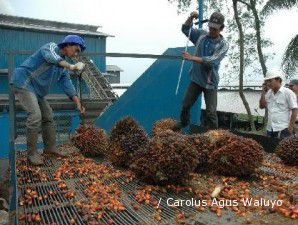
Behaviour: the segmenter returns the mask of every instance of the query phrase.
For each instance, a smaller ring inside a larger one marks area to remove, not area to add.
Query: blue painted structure
[[[198,7],[199,21],[199,25],[198,23],[199,28],[202,28],[203,23],[202,25],[203,17],[203,0],[198,0]]]
[[[3,113],[0,113],[0,118],[1,130],[6,132],[1,132],[0,139],[0,158],[8,158],[9,154],[9,120],[9,116],[7,112]]]
[[[171,117],[178,120],[180,115],[181,106],[185,91],[189,83],[189,75],[188,73],[192,62],[186,61],[182,74],[179,90],[177,96],[175,93],[180,68],[181,64],[181,60],[158,59],[130,86],[126,92],[95,121],[95,126],[105,129],[108,133],[114,124],[119,120],[126,116],[131,116],[139,122],[149,134],[151,132],[153,123],[159,119]],[[200,121],[201,98],[199,96],[197,103],[192,109],[192,119],[191,123],[199,125]],[[180,55],[184,48],[170,48],[163,53],[166,55]],[[194,51],[194,47],[190,47],[188,51],[192,52]]]

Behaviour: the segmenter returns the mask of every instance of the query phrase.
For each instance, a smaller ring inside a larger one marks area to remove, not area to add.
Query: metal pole
[[[178,75],[178,80],[176,88],[175,95],[179,94],[178,93],[179,88],[182,74],[184,66],[185,60],[184,58],[182,61],[182,63],[180,68],[179,77]],[[188,35],[186,44],[184,52],[187,52],[188,48],[188,46],[190,38],[192,27],[190,27]]]
[[[83,106],[84,108],[83,103],[83,94],[82,87],[83,81],[82,74],[84,70],[83,68],[83,70],[78,72],[79,84],[79,96],[82,108]],[[81,125],[85,125],[86,123],[86,119],[84,114],[83,116],[80,112]]]
[[[15,139],[16,130],[15,127],[15,97],[13,91],[13,86],[9,83],[9,125],[10,123],[9,130],[9,134],[10,132],[9,139],[9,161],[11,173],[10,177],[11,181],[12,191],[10,201],[10,224],[18,224],[17,215],[17,188],[16,167],[16,160]],[[10,81],[13,73],[14,67],[14,55],[9,53],[8,58],[8,82],[11,82]]]
[[[199,28],[202,28],[203,22],[202,24],[203,18],[203,0],[198,0],[198,12],[199,16],[198,20],[199,18],[199,23],[198,24]]]

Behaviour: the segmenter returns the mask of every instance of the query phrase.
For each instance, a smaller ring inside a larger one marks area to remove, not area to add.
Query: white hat
[[[283,73],[281,73],[283,72],[277,69],[271,69],[273,70],[268,70],[266,73],[266,75],[264,79],[265,80],[269,80],[275,78],[282,78]]]

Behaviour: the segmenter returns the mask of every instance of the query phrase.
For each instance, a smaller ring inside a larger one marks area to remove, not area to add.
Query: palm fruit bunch
[[[285,164],[290,165],[297,166],[298,164],[298,136],[291,136],[280,141],[276,149],[276,153],[282,160]]]
[[[213,151],[215,149],[217,149],[225,145],[234,140],[235,136],[236,138],[237,136],[226,130],[218,129],[220,130],[211,130],[205,133],[204,132],[204,136],[207,140],[208,143],[209,141],[209,148],[212,148],[209,150]]]
[[[116,123],[112,129],[110,136],[109,143],[109,148],[108,155],[109,159],[113,164],[118,166],[127,167],[131,162],[132,157],[134,156],[135,152],[139,150],[147,147],[149,139],[146,133],[138,124],[134,119],[130,117],[126,117]]]
[[[76,131],[75,135],[72,137],[72,141],[77,148],[84,154],[90,156],[99,156],[104,155],[107,149],[108,145],[108,139],[106,134],[103,129],[97,128],[96,128],[92,125],[81,125]]]
[[[213,150],[209,157],[209,162],[214,171],[221,174],[231,176],[245,176],[254,173],[255,169],[260,166],[263,159],[263,150],[262,146],[252,139],[245,138],[233,135],[233,137],[229,137],[229,141],[224,145],[218,148]]]
[[[138,152],[132,163],[131,168],[135,173],[138,177],[146,181],[146,182],[163,185],[168,184],[177,184],[181,183],[188,177],[189,173],[194,171],[197,166],[198,160],[198,155],[196,150],[193,145],[190,144],[187,139],[184,135],[169,130],[161,132],[150,140],[147,151],[145,148],[143,151]]]
[[[173,130],[177,122],[177,121],[171,118],[165,118],[167,119],[162,119],[155,122],[153,126],[153,134],[154,136],[159,134],[161,132],[168,130]]]
[[[210,154],[213,147],[210,142],[208,138],[204,135],[200,134],[192,134],[194,135],[189,135],[187,136],[187,140],[193,145],[197,152],[198,156],[198,161],[197,170],[204,170],[208,169],[208,158]]]
[[[232,137],[235,137],[235,135],[225,130],[211,130],[203,134],[196,134],[187,136],[188,141],[193,145],[194,145],[198,153],[198,165],[197,170],[200,170],[198,171],[209,169],[210,165],[208,164],[209,156],[214,150],[219,148],[230,142]]]

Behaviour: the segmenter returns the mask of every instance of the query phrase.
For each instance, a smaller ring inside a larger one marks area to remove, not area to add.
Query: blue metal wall
[[[8,76],[6,75],[0,75],[0,94],[8,94]]]
[[[39,48],[46,43],[51,42],[59,43],[65,35],[58,33],[53,33],[37,31],[33,31],[21,29],[15,29],[0,27],[0,69],[8,69],[7,58],[5,55],[5,51],[20,50],[36,51]],[[82,36],[86,42],[87,48],[86,52],[106,52],[106,37],[101,38],[88,36]],[[103,73],[106,69],[106,62],[105,57],[96,57],[92,59],[94,62]],[[16,59],[16,65],[18,65],[24,61],[28,56],[18,56]]]
[[[153,123],[157,120],[169,117],[179,120],[180,111],[184,93],[190,81],[188,75],[191,63],[187,61],[184,65],[179,91],[177,97],[175,94],[176,87],[181,64],[181,60],[171,60],[159,59],[154,62],[129,88],[125,93],[98,118],[95,122],[95,126],[105,129],[108,133],[117,121],[126,116],[131,116],[137,120],[145,129],[149,134],[151,132]],[[199,125],[200,121],[201,98],[199,96],[197,103],[192,109],[192,119],[191,123]],[[164,54],[169,55],[180,55],[184,48],[172,48],[167,50]],[[194,47],[192,47],[188,50],[193,53]]]
[[[1,131],[0,136],[0,159],[4,158],[8,158],[9,152],[9,116],[7,112],[3,113],[0,112],[0,121],[2,133]]]

